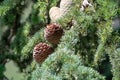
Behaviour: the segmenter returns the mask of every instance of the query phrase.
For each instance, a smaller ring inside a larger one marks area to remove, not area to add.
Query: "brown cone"
[[[48,56],[49,55],[53,52],[53,48],[47,44],[45,43],[41,43],[37,44],[34,48],[33,53],[33,57],[37,63],[42,63]]]
[[[54,44],[58,44],[60,42],[60,38],[61,38],[63,34],[63,29],[60,27],[61,26],[55,23],[53,23],[48,25],[47,25],[46,29],[44,31],[44,36],[47,41]]]

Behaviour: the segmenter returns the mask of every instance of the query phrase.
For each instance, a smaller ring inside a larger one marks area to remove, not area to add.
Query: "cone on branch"
[[[61,0],[60,3],[60,7],[52,7],[49,12],[50,17],[51,21],[51,22],[55,22],[66,15],[71,9],[71,8],[73,5],[73,0]]]
[[[61,38],[63,34],[63,29],[60,27],[61,26],[55,23],[52,23],[48,25],[47,26],[44,31],[44,36],[47,41],[53,44],[58,44],[60,42],[60,38]]]
[[[70,10],[73,5],[73,0],[61,0],[60,5],[60,15],[61,17],[66,15]]]
[[[41,43],[37,44],[34,48],[33,53],[33,57],[37,63],[41,63],[44,62],[45,59],[54,51],[52,47],[49,45],[45,43]]]
[[[50,18],[52,22],[56,22],[60,17],[60,8],[56,7],[52,7],[49,12]]]

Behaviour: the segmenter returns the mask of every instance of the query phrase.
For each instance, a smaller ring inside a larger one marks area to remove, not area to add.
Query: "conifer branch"
[[[40,66],[39,65],[35,71],[34,71],[32,75],[33,75],[32,80],[43,79],[49,80],[48,79],[49,76],[49,79],[54,79],[52,80],[59,79],[70,79],[74,78],[79,80],[84,78],[81,77],[84,75],[85,72],[86,75],[92,74],[91,73],[92,72],[94,76],[93,78],[92,75],[89,75],[92,77],[86,77],[86,80],[94,79],[95,76],[98,79],[104,80],[104,77],[100,75],[95,71],[90,68],[82,67],[82,63],[79,57],[75,55],[75,46],[79,40],[79,31],[78,33],[80,27],[79,26],[75,26],[73,27],[68,31],[65,34],[62,38],[61,41],[62,41],[58,46],[58,47],[55,52],[56,53],[54,53],[48,57],[44,63]],[[62,65],[61,69],[57,73],[58,68],[56,63],[58,63],[59,61]],[[37,77],[37,78],[35,77],[36,75]],[[84,72],[84,73],[80,73],[83,72]],[[91,72],[89,73],[87,72]],[[44,73],[41,73],[42,72]],[[57,74],[59,75],[56,75]],[[47,76],[44,76],[45,75]]]
[[[8,38],[9,44],[11,40],[14,35],[16,34],[17,30],[20,26],[20,16],[17,12],[16,14],[16,17],[14,23],[14,25],[10,31],[10,34]]]
[[[111,64],[112,64],[112,70],[111,70],[113,74],[113,76],[112,80],[119,80],[120,78],[120,62],[119,64],[120,60],[120,48],[115,49],[117,48],[114,46],[112,46],[106,49],[106,50],[109,56]]]
[[[4,0],[0,5],[0,16],[4,16],[6,13],[8,11],[16,6],[20,1],[21,0]]]
[[[33,37],[29,39],[28,43],[24,46],[21,52],[23,55],[24,56],[26,57],[30,55],[29,54],[32,50],[35,45],[40,42],[43,42],[44,40],[43,35],[44,37],[43,32],[45,30],[42,29],[36,33],[35,32],[35,36],[34,34]]]

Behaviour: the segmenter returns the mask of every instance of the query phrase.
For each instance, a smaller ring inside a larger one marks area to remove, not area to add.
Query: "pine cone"
[[[69,12],[71,7],[73,3],[73,0],[61,0],[60,5],[60,15],[61,17],[65,15]]]
[[[53,48],[47,44],[45,43],[41,43],[37,44],[34,48],[33,53],[33,57],[37,63],[42,63],[48,56],[49,55],[53,52]]]
[[[63,29],[60,27],[61,26],[55,23],[53,23],[48,25],[47,25],[46,29],[44,31],[44,36],[47,41],[54,44],[58,44],[60,42],[60,38],[61,38],[63,34]]]
[[[49,12],[50,17],[52,22],[56,22],[60,17],[60,8],[56,7],[52,7]]]

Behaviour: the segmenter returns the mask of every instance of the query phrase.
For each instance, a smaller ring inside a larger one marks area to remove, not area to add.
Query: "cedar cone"
[[[63,17],[64,16],[70,11],[72,6],[73,6],[73,2],[75,1],[72,0],[61,0],[60,5],[60,16]]]
[[[60,17],[60,8],[56,7],[52,7],[49,12],[50,18],[52,22],[56,22]]]
[[[52,47],[45,43],[41,43],[37,44],[34,48],[33,53],[33,57],[37,63],[41,63],[54,51]]]
[[[53,23],[48,25],[47,25],[46,29],[44,31],[44,36],[47,41],[54,44],[58,44],[60,42],[60,38],[61,38],[63,34],[63,29],[60,27],[61,26],[55,23]]]

